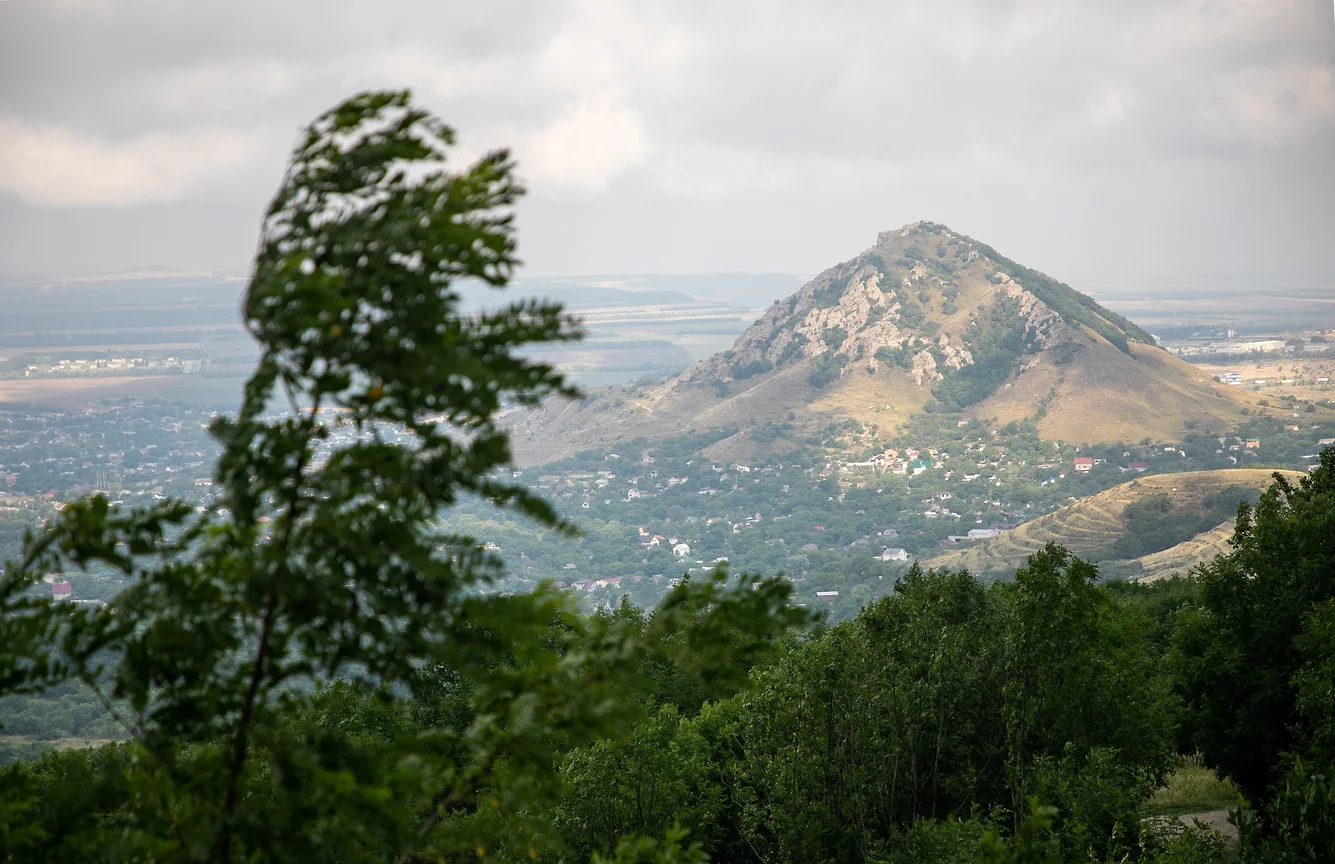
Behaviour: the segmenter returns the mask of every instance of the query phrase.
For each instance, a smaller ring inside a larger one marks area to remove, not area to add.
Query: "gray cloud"
[[[1130,279],[1163,274],[1335,274],[1335,20],[1329,0],[1134,0],[1077,4],[1061,0],[930,0],[894,3],[775,0],[570,0],[566,2],[313,2],[199,4],[154,0],[7,0],[0,10],[0,270],[60,272],[155,263],[243,271],[261,213],[299,126],[344,95],[366,87],[407,86],[460,130],[462,157],[510,145],[533,192],[521,209],[521,245],[533,273],[737,270],[811,272],[860,250],[879,230],[921,217],[948,223],[1038,267],[1069,278]]]

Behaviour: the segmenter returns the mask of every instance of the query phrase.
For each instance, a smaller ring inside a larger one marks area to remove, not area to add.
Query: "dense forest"
[[[1050,545],[1009,578],[984,584],[966,572],[909,570],[886,596],[833,626],[791,603],[789,582],[716,572],[684,580],[650,610],[628,604],[583,616],[559,590],[496,591],[502,562],[471,535],[439,533],[439,517],[469,494],[521,514],[546,532],[574,532],[548,502],[511,481],[509,439],[495,421],[501,407],[575,392],[553,368],[523,357],[527,343],[578,338],[578,327],[556,304],[533,301],[462,314],[455,279],[505,285],[516,262],[510,207],[520,192],[504,152],[452,174],[443,167],[454,133],[400,93],[368,93],[342,104],[309,126],[267,216],[243,315],[264,351],[236,416],[215,420],[217,502],[201,510],[170,498],[130,511],[98,497],[68,504],[0,578],[0,696],[89,692],[116,722],[121,741],[15,761],[0,770],[0,859],[7,861],[235,861],[1000,862],[1151,861],[1164,863],[1335,861],[1335,450],[1296,486],[1282,479],[1238,513],[1232,550],[1184,581],[1100,584],[1097,567]],[[1185,768],[1213,769],[1231,785],[1238,842],[1153,816],[1155,796]],[[127,583],[105,606],[62,603],[34,591],[46,573],[109,568]],[[325,407],[362,434],[328,452]],[[279,421],[265,416],[275,392],[292,402]]]

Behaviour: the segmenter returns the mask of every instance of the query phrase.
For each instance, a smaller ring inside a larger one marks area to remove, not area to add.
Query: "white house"
[[[886,561],[908,561],[910,556],[905,549],[897,548],[885,547],[880,555],[875,556],[875,560]]]
[[[689,555],[691,551],[689,545],[685,543],[679,543],[672,547],[672,552],[674,556],[680,558]]]

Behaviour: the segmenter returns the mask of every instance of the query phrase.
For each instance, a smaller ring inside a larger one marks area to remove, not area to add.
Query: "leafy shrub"
[[[901,287],[896,292],[896,296],[899,302],[899,308],[898,312],[900,324],[904,327],[910,329],[916,329],[923,325],[926,320],[926,313],[922,304],[910,289]]]
[[[876,359],[888,365],[894,365],[904,369],[912,369],[913,357],[917,353],[906,343],[897,349],[889,346],[881,346],[873,353]]]
[[[1260,818],[1244,823],[1240,846],[1241,860],[1260,864],[1292,864],[1335,861],[1335,784],[1330,766],[1320,768],[1298,760],[1281,781],[1275,794]]]
[[[822,340],[826,346],[832,350],[838,350],[848,338],[848,334],[845,328],[836,326],[824,329],[821,334]]]
[[[1202,502],[1200,509],[1175,507],[1169,495],[1151,495],[1127,505],[1122,512],[1127,525],[1120,537],[1103,550],[1095,554],[1095,559],[1130,559],[1164,550],[1217,526],[1235,514],[1240,504],[1251,504],[1260,495],[1257,491],[1243,487],[1229,487],[1207,496]]]
[[[838,379],[848,359],[842,354],[831,354],[827,353],[817,356],[813,362],[814,367],[807,378],[811,385],[819,389]]]
[[[743,364],[734,364],[729,367],[729,371],[732,377],[737,380],[745,380],[758,375],[766,373],[773,369],[773,364],[763,359],[759,359]]]
[[[981,330],[970,347],[973,364],[945,371],[943,379],[932,387],[933,396],[949,409],[958,411],[982,401],[992,394],[1014,370],[1018,360],[1029,348],[1029,335],[1018,315],[1018,302],[1007,297],[991,309],[988,317],[989,325]]]
[[[803,353],[803,349],[808,341],[807,337],[801,333],[795,333],[784,349],[777,361],[777,365],[782,365],[800,358]]]
[[[854,274],[852,266],[848,265],[842,265],[825,285],[813,291],[813,303],[818,308],[829,308],[837,305],[845,292]]]
[[[1139,849],[1141,807],[1153,784],[1147,775],[1122,762],[1114,750],[1096,747],[1082,753],[1071,743],[1060,756],[1046,755],[1035,761],[1031,795],[1056,807],[1058,812],[1057,837],[1068,860],[1118,860]]]

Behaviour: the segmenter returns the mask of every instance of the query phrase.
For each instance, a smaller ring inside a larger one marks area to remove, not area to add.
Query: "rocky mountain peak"
[[[716,452],[738,456],[798,446],[836,423],[853,420],[874,435],[899,427],[921,411],[996,422],[1033,421],[1045,437],[1086,442],[1168,437],[1204,423],[1229,422],[1250,409],[1239,395],[1213,387],[1191,368],[1154,348],[1150,334],[1063,283],[1007,259],[987,245],[933,222],[918,222],[878,234],[875,245],[816,276],[795,293],[771,305],[728,349],[665,381],[629,384],[576,402],[558,402],[516,420],[520,444],[533,460],[601,440],[662,437],[694,430],[736,428]]]
[[[1044,350],[1072,340],[1074,333],[1095,333],[1126,351],[1128,340],[1151,341],[1143,331],[1063,284],[1004,259],[989,247],[934,223],[919,222],[879,234],[875,246],[817,276],[796,293],[772,305],[729,351],[694,366],[682,377],[686,383],[742,381],[797,363],[814,360],[813,384],[862,365],[873,373],[884,363],[900,365],[918,386],[930,386],[958,370],[975,365],[980,344],[997,342],[997,331],[1011,330],[1026,350]]]

